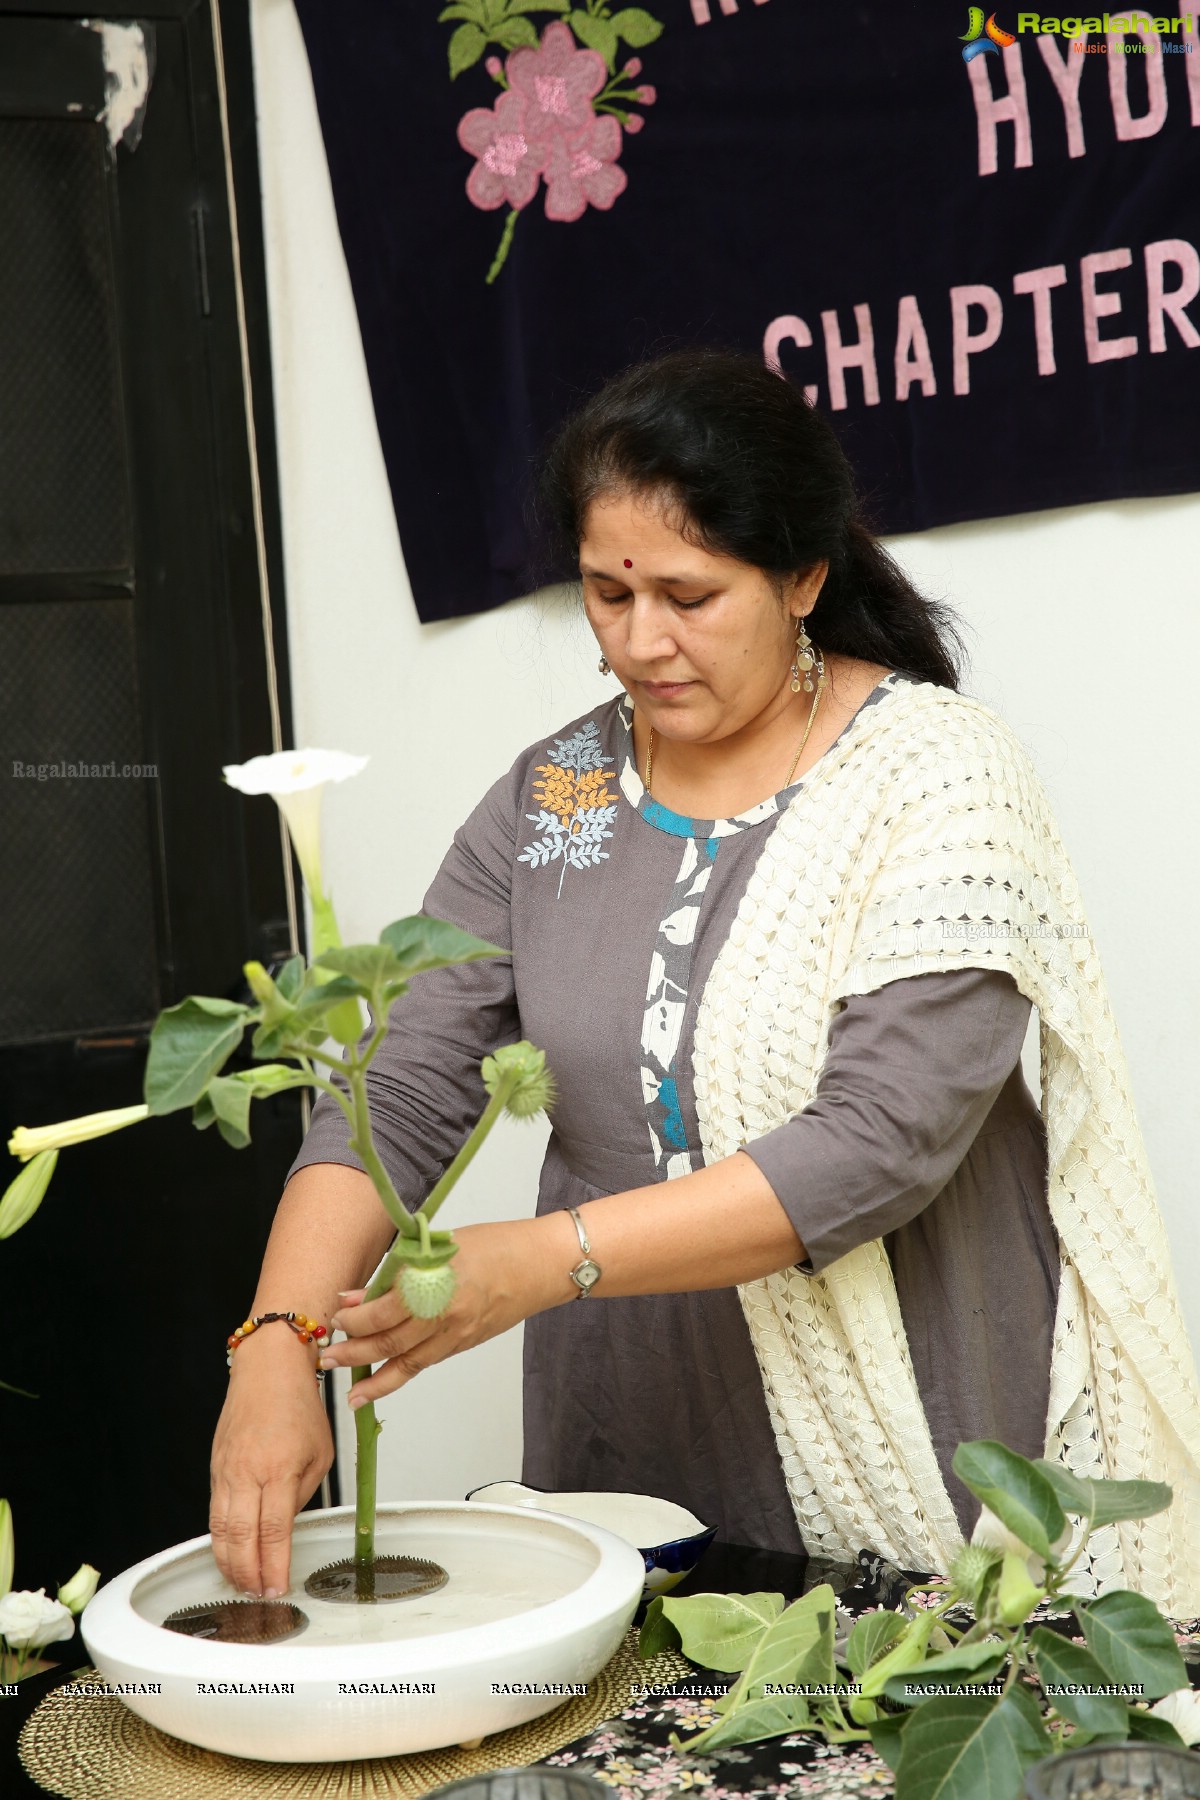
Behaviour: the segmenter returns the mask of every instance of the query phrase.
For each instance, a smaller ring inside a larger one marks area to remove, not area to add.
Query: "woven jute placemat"
[[[385,1759],[319,1764],[279,1764],[232,1757],[186,1744],[150,1726],[114,1696],[73,1697],[60,1689],[46,1696],[24,1727],[19,1742],[20,1758],[34,1782],[67,1800],[252,1800],[257,1795],[276,1800],[412,1800],[456,1779],[536,1763],[628,1707],[636,1684],[671,1682],[692,1672],[685,1659],[669,1651],[645,1662],[638,1654],[636,1632],[629,1633],[608,1665],[590,1682],[588,1695],[575,1697],[537,1720],[487,1738],[477,1750],[450,1748]],[[88,1671],[76,1679],[103,1679]]]

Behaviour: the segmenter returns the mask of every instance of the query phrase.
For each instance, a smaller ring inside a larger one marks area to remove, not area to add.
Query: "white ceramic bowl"
[[[670,1591],[690,1573],[715,1536],[716,1527],[707,1527],[688,1510],[673,1502],[645,1494],[603,1490],[552,1492],[505,1480],[473,1490],[467,1497],[470,1501],[534,1508],[592,1523],[625,1539],[637,1549],[645,1564],[644,1593],[647,1598]]]
[[[291,1599],[311,1621],[300,1635],[272,1645],[217,1644],[163,1628],[161,1621],[179,1607],[238,1597],[218,1573],[206,1535],[150,1558],[106,1584],[87,1607],[80,1625],[88,1651],[107,1683],[162,1690],[121,1694],[127,1705],[154,1726],[188,1742],[225,1753],[269,1761],[314,1762],[389,1756],[474,1740],[540,1716],[564,1702],[570,1686],[587,1682],[611,1658],[633,1617],[643,1586],[643,1560],[630,1545],[596,1525],[521,1508],[460,1503],[411,1503],[380,1506],[376,1546],[381,1554],[406,1554],[435,1560],[451,1577],[442,1589],[405,1601],[357,1607],[313,1600],[302,1591],[308,1573],[352,1552],[353,1507],[299,1515],[294,1532]]]

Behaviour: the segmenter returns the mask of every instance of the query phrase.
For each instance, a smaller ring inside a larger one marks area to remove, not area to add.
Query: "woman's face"
[[[825,563],[798,580],[782,602],[768,577],[759,568],[698,548],[683,538],[653,497],[616,495],[599,498],[588,510],[579,551],[586,613],[605,658],[658,735],[698,743],[714,743],[780,711],[790,699],[789,679],[798,619],[811,608],[827,571]]]

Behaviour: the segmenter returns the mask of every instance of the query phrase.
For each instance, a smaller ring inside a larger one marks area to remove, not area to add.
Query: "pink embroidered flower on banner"
[[[457,131],[459,144],[478,159],[466,182],[468,196],[474,205],[484,210],[493,210],[506,203],[513,209],[524,208],[534,196],[545,159],[545,146],[531,142],[526,127],[526,102],[521,94],[509,90],[500,96],[494,109],[476,108],[463,115]]]
[[[604,85],[608,74],[604,58],[598,51],[578,48],[570,27],[560,19],[547,24],[538,48],[519,48],[508,56],[506,70],[512,93],[525,100],[525,130],[530,139],[556,139],[572,135],[587,126],[593,117],[592,100]]]
[[[546,216],[552,220],[569,222],[579,219],[589,204],[601,210],[609,209],[628,184],[625,171],[615,164],[621,149],[621,127],[611,115],[593,116],[590,126],[570,137],[561,134],[549,145],[545,168],[547,187],[545,202]]]

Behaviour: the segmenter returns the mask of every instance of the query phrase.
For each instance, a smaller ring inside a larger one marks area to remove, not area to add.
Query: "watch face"
[[[587,1293],[596,1282],[600,1279],[602,1271],[596,1263],[590,1259],[584,1259],[570,1271],[571,1276],[583,1293]]]

